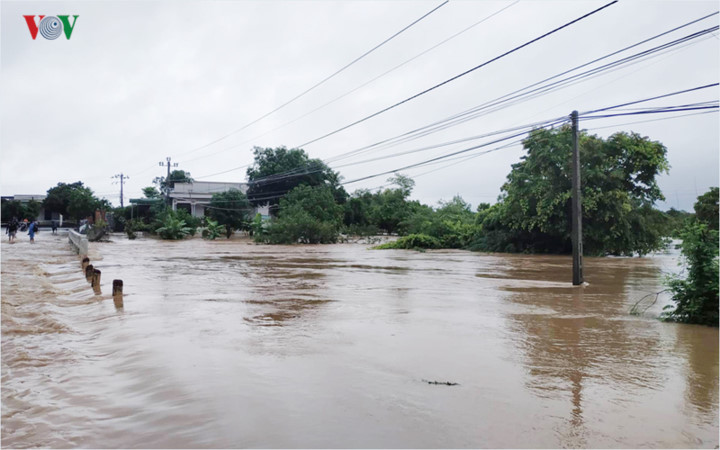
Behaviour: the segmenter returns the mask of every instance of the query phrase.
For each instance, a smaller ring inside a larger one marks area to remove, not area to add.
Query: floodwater
[[[33,246],[23,234],[15,245],[2,243],[2,446],[7,448],[45,447],[136,448],[328,448],[596,447],[609,448],[715,448],[718,444],[718,329],[665,323],[654,320],[668,300],[664,295],[640,317],[628,313],[633,304],[648,294],[661,291],[663,274],[677,270],[677,252],[644,258],[585,258],[586,287],[572,287],[569,256],[492,255],[458,251],[379,251],[355,244],[316,246],[258,246],[242,240],[164,242],[152,239],[128,240],[116,234],[109,243],[91,244],[90,261],[102,272],[101,295],[94,295],[65,237],[41,233]],[[111,297],[112,279],[124,280],[124,307],[117,310]]]

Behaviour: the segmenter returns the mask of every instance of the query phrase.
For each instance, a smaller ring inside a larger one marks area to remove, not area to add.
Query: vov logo
[[[69,15],[46,16],[42,15],[24,15],[28,27],[33,40],[36,39],[38,32],[47,40],[53,40],[58,38],[63,32],[68,40],[70,39],[76,23],[78,15],[73,15],[73,21],[72,25],[70,24]],[[40,17],[36,23],[36,17]]]

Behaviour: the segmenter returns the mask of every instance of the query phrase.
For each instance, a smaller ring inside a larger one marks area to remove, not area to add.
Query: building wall
[[[237,189],[246,194],[248,190],[248,183],[214,182],[203,182],[198,181],[191,183],[176,183],[170,195],[174,211],[179,207],[189,209],[194,217],[204,217],[207,209],[206,206],[209,205],[213,194],[224,192],[233,189]],[[269,217],[269,208],[267,206],[259,208],[255,208],[251,213],[252,218],[258,211],[265,218]]]

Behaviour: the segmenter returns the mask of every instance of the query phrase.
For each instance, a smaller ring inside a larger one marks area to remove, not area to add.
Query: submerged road
[[[102,273],[102,295],[95,295],[80,270],[80,262],[63,236],[40,233],[35,244],[2,242],[2,447],[185,448],[255,448],[492,447],[715,448],[718,444],[718,329],[655,321],[667,299],[663,297],[641,317],[627,314],[632,305],[646,294],[661,291],[664,273],[678,270],[676,252],[644,258],[585,258],[585,288],[571,287],[571,257],[483,254],[460,251],[376,251],[361,245],[293,246],[259,246],[240,240],[170,242],[113,235],[111,243],[91,244],[90,260]],[[124,308],[116,310],[111,295],[113,278],[125,281]]]

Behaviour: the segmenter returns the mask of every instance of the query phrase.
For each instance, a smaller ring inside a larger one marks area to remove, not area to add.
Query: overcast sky
[[[1,149],[0,188],[2,195],[43,194],[56,183],[81,181],[118,207],[121,187],[110,177],[122,173],[130,177],[125,184],[125,204],[167,171],[157,163],[170,157],[199,181],[246,181],[245,166],[252,162],[252,148],[301,145],[383,109],[476,66],[608,3],[604,1],[450,1],[415,25],[301,97],[261,118],[331,75],[442,3],[442,1],[274,1],[147,1],[1,2]],[[435,122],[718,10],[718,1],[623,1],[375,118],[303,147],[311,157],[325,160]],[[720,40],[715,32],[661,54],[406,143],[370,151],[330,164],[348,180],[391,170],[489,141],[482,139],[360,164],[344,165],[569,114],[573,110],[585,111],[718,82]],[[581,127],[604,138],[617,131],[634,131],[666,144],[671,168],[659,181],[667,200],[658,206],[690,210],[697,195],[718,184],[720,151],[717,110],[708,114],[677,117],[686,113],[621,117],[581,122]],[[466,160],[455,160],[403,171],[417,181],[413,197],[431,205],[459,194],[475,208],[479,202],[495,202],[512,164],[524,154],[521,145],[517,145]],[[33,39],[23,15],[79,15],[70,39]],[[718,25],[718,15],[612,58],[606,62]],[[719,99],[717,87],[633,107],[677,105]],[[388,175],[346,185],[347,192],[384,185]],[[309,115],[314,110],[411,59],[415,59]],[[461,34],[418,57],[422,53],[466,28]]]

